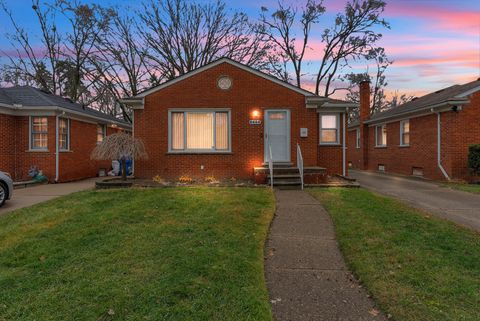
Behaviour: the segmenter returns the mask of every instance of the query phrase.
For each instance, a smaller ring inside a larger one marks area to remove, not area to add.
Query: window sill
[[[386,149],[387,148],[386,144],[385,146],[375,146],[376,149]]]
[[[71,150],[59,150],[60,153],[73,153],[73,151]]]
[[[50,151],[47,149],[28,149],[30,150],[26,150],[26,152],[41,153],[47,153]]]
[[[319,146],[334,147],[343,146],[339,143],[319,143]]]
[[[397,147],[402,148],[408,148],[411,146],[409,145],[400,145]]]
[[[222,151],[215,152],[211,152],[201,151],[197,152],[191,151],[184,151],[186,152],[180,151],[179,152],[169,151],[171,152],[167,152],[166,155],[232,155],[234,154],[230,151],[220,152]]]

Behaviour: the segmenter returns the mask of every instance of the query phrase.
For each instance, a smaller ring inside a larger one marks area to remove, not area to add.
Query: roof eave
[[[426,111],[435,112],[445,111],[454,106],[463,105],[467,104],[470,100],[457,100],[450,99],[443,102],[437,104],[431,105],[426,106],[418,109],[407,111],[406,112],[393,115],[389,115],[384,117],[380,117],[364,121],[365,124],[376,124],[384,122],[391,120],[395,120],[399,118],[403,118],[411,116],[415,116],[417,114],[425,114]],[[446,110],[441,110],[445,108]]]

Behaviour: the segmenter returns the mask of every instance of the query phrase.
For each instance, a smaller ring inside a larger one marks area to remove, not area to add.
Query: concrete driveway
[[[408,203],[413,206],[454,222],[465,227],[480,231],[480,195],[450,189],[441,186],[433,182],[424,181],[419,179],[407,178],[363,171],[356,171],[352,170],[349,175],[357,180],[361,186],[378,193],[397,198]]]
[[[66,183],[52,184],[39,185],[31,187],[14,190],[14,194],[11,200],[8,200],[0,210],[0,215],[4,214],[17,209],[34,205],[51,199],[87,189],[93,188],[95,184],[96,178]]]

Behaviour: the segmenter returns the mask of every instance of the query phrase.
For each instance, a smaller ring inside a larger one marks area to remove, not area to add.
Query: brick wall
[[[405,175],[412,175],[413,167],[423,168],[424,177],[431,179],[440,180],[445,179],[437,164],[437,114],[432,114],[410,119],[410,147],[400,147],[400,121],[392,122],[387,124],[387,148],[375,148],[375,127],[369,127],[368,154],[368,170],[377,171],[379,163],[385,165],[386,172],[390,172]],[[465,106],[460,112],[449,111],[441,113],[442,165],[452,179],[469,180],[469,175],[467,163],[469,145],[480,143],[480,92],[471,97],[471,103]],[[348,135],[349,147],[348,154],[348,160],[354,168],[361,168],[361,152],[355,148],[355,130],[349,130]]]
[[[0,171],[4,171],[14,175],[15,163],[15,117],[7,115],[0,114],[0,135],[1,139],[0,148]]]
[[[148,178],[158,175],[167,178],[174,179],[184,174],[194,177],[203,177],[211,175],[220,178],[233,177],[241,179],[253,179],[253,167],[262,165],[264,158],[264,114],[266,109],[289,109],[291,114],[291,161],[296,164],[296,142],[301,144],[305,166],[316,166],[322,158],[322,165],[328,168],[337,168],[342,165],[329,163],[329,161],[337,162],[338,158],[330,158],[323,156],[341,148],[326,148],[327,152],[321,156],[318,151],[318,116],[315,110],[305,109],[305,96],[229,64],[224,63],[165,88],[146,97],[145,108],[134,112],[135,137],[141,138],[144,142],[149,156],[149,160],[138,160],[135,164],[135,176]],[[219,155],[213,154],[168,154],[168,108],[231,108],[232,153]],[[222,75],[229,75],[233,80],[233,87],[225,92],[217,88],[216,81]],[[252,110],[261,110],[262,125],[249,125]],[[308,138],[300,138],[300,127],[308,128]],[[202,164],[205,170],[200,170]]]
[[[55,152],[56,146],[55,141],[56,137],[55,133],[56,121],[55,116],[48,116],[48,151],[33,151],[29,150],[29,116],[11,116],[0,114],[0,134],[1,139],[0,150],[0,170],[10,172],[15,181],[30,179],[28,175],[28,171],[33,165],[41,170],[45,176],[49,178],[50,182],[54,182],[55,178]],[[60,152],[59,163],[59,181],[62,182],[76,180],[96,176],[100,167],[101,168],[111,169],[111,161],[104,161],[100,162],[90,160],[90,156],[91,152],[96,145],[96,124],[71,119],[70,124],[70,151]],[[106,134],[110,134],[119,130],[109,127]]]

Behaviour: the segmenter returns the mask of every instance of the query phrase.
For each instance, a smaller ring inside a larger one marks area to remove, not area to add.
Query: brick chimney
[[[360,168],[364,170],[368,170],[369,139],[369,127],[364,122],[370,118],[370,81],[364,81],[360,83],[360,102],[359,121],[361,152],[362,155],[361,160]]]
[[[360,121],[362,122],[369,119],[370,117],[370,82],[368,81],[362,81],[359,86],[360,86]]]

